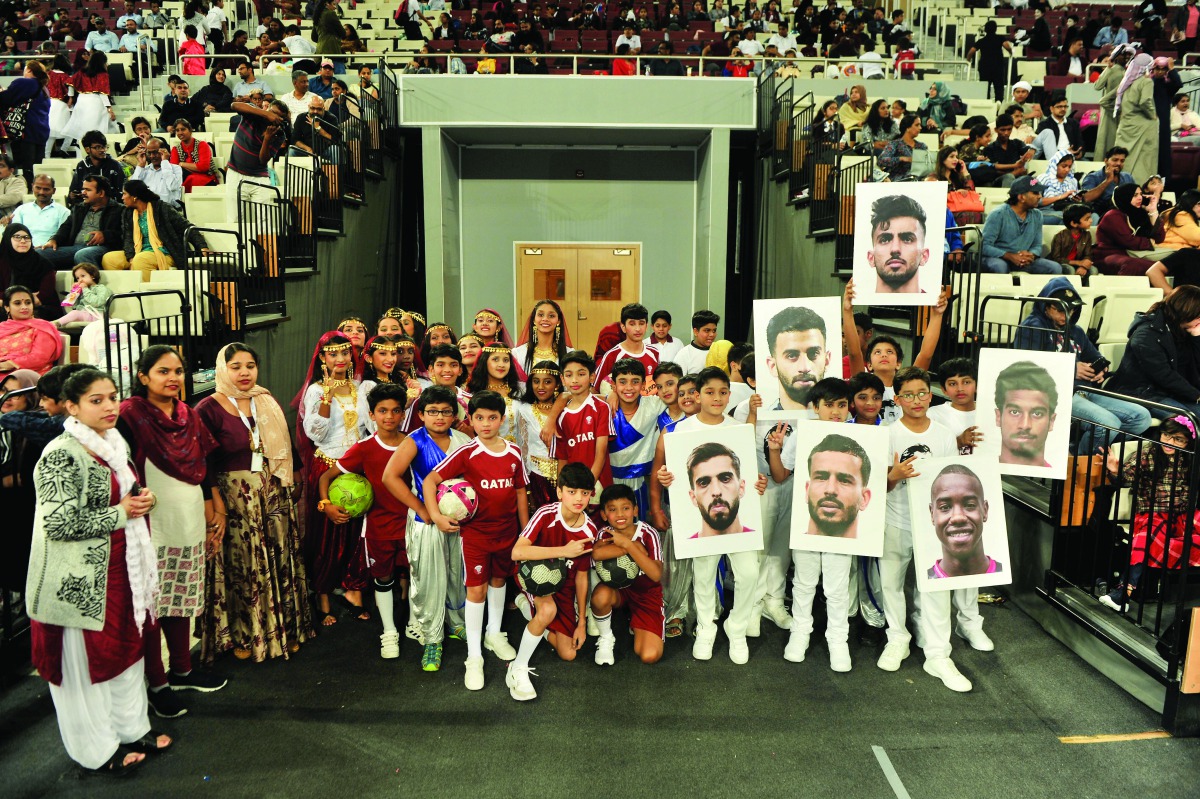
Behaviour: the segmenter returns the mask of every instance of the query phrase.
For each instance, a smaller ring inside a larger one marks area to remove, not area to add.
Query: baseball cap
[[[331,59],[325,58],[320,63],[320,67],[324,68],[325,67],[329,67],[331,68],[335,65]]]
[[[1072,309],[1082,307],[1084,303],[1076,290],[1072,287],[1067,287],[1052,292],[1049,297],[1063,302],[1067,307]]]
[[[1009,196],[1014,197],[1029,192],[1035,192],[1039,194],[1044,194],[1046,186],[1035,178],[1030,176],[1022,176],[1013,182],[1010,187]]]

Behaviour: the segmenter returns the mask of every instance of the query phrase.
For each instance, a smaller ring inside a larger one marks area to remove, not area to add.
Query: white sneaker
[[[804,661],[806,652],[810,641],[810,635],[794,631],[789,636],[789,641],[785,648],[783,655],[784,659],[790,662],[799,663]]]
[[[405,636],[423,645],[425,643],[421,626],[416,621],[409,621],[405,628]]]
[[[486,650],[490,651],[500,659],[506,661],[510,661],[514,660],[516,656],[516,652],[508,642],[506,633],[501,632],[485,635],[483,641],[483,645]]]
[[[786,609],[782,603],[767,602],[763,604],[762,615],[781,629],[789,631],[792,627],[792,616]]]
[[[598,637],[600,634],[599,628],[589,607],[586,612],[586,634],[591,637]]]
[[[746,637],[760,637],[761,629],[762,605],[760,604],[754,607],[750,618],[747,624]]]
[[[706,661],[712,658],[713,649],[715,641],[715,633],[709,634],[697,632],[692,652],[694,659]]]
[[[852,662],[847,642],[833,643],[827,642],[830,656],[830,666],[833,671],[843,673],[851,671],[852,667]]]
[[[519,592],[515,598],[514,603],[527,622],[532,620],[533,610],[530,602],[527,596],[523,592]]]
[[[985,634],[982,629],[968,630],[958,626],[955,629],[955,634],[967,641],[974,650],[987,652],[994,651],[995,647],[994,643],[990,637]]]
[[[747,641],[745,637],[739,637],[735,638],[730,638],[729,649],[729,657],[734,664],[743,665],[747,663],[750,655]]]
[[[510,662],[506,676],[506,684],[510,691],[512,698],[518,701],[528,701],[536,698],[537,694],[531,683],[530,677],[537,674],[529,667],[516,665]]]
[[[1120,604],[1119,604],[1109,596],[1104,594],[1099,597],[1099,602],[1109,608],[1119,613],[1124,612]]]
[[[972,684],[970,680],[960,673],[951,659],[947,657],[943,658],[926,659],[923,667],[925,672],[940,679],[946,687],[953,691],[960,692],[968,692],[972,690]]]
[[[877,662],[877,666],[881,669],[886,671],[893,672],[898,671],[904,659],[908,657],[910,653],[910,648],[908,644],[903,644],[887,643]]]
[[[392,631],[381,634],[380,639],[381,644],[380,651],[381,657],[385,659],[393,659],[398,658],[400,653],[399,642],[399,631]]]
[[[483,667],[484,663],[482,656],[476,658],[468,658],[465,662],[465,668],[464,685],[468,690],[475,691],[482,690],[485,684]]]
[[[595,663],[600,666],[611,666],[615,664],[614,650],[615,640],[615,636],[611,635],[602,635],[597,638],[595,657]]]

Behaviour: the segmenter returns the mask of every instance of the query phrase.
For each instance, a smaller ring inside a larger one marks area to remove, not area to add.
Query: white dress
[[[110,119],[108,113],[110,102],[109,98],[105,95],[94,93],[85,93],[77,95],[74,107],[60,135],[65,138],[82,139],[83,135],[91,131],[110,132]]]

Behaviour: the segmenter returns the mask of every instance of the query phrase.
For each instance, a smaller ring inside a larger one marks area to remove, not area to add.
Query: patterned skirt
[[[207,559],[207,598],[201,622],[201,657],[204,664],[211,664],[216,655],[235,647],[249,650],[253,659],[259,662],[276,657],[288,658],[289,649],[315,637],[308,597],[308,583],[301,557],[301,534],[295,507],[287,488],[264,472],[237,471],[218,475],[218,486],[227,509],[227,527],[221,553]]]

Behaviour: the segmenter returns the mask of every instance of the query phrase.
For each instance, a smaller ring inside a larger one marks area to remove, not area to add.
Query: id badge
[[[251,472],[259,472],[263,470],[263,454],[257,451],[252,453],[250,469]]]

